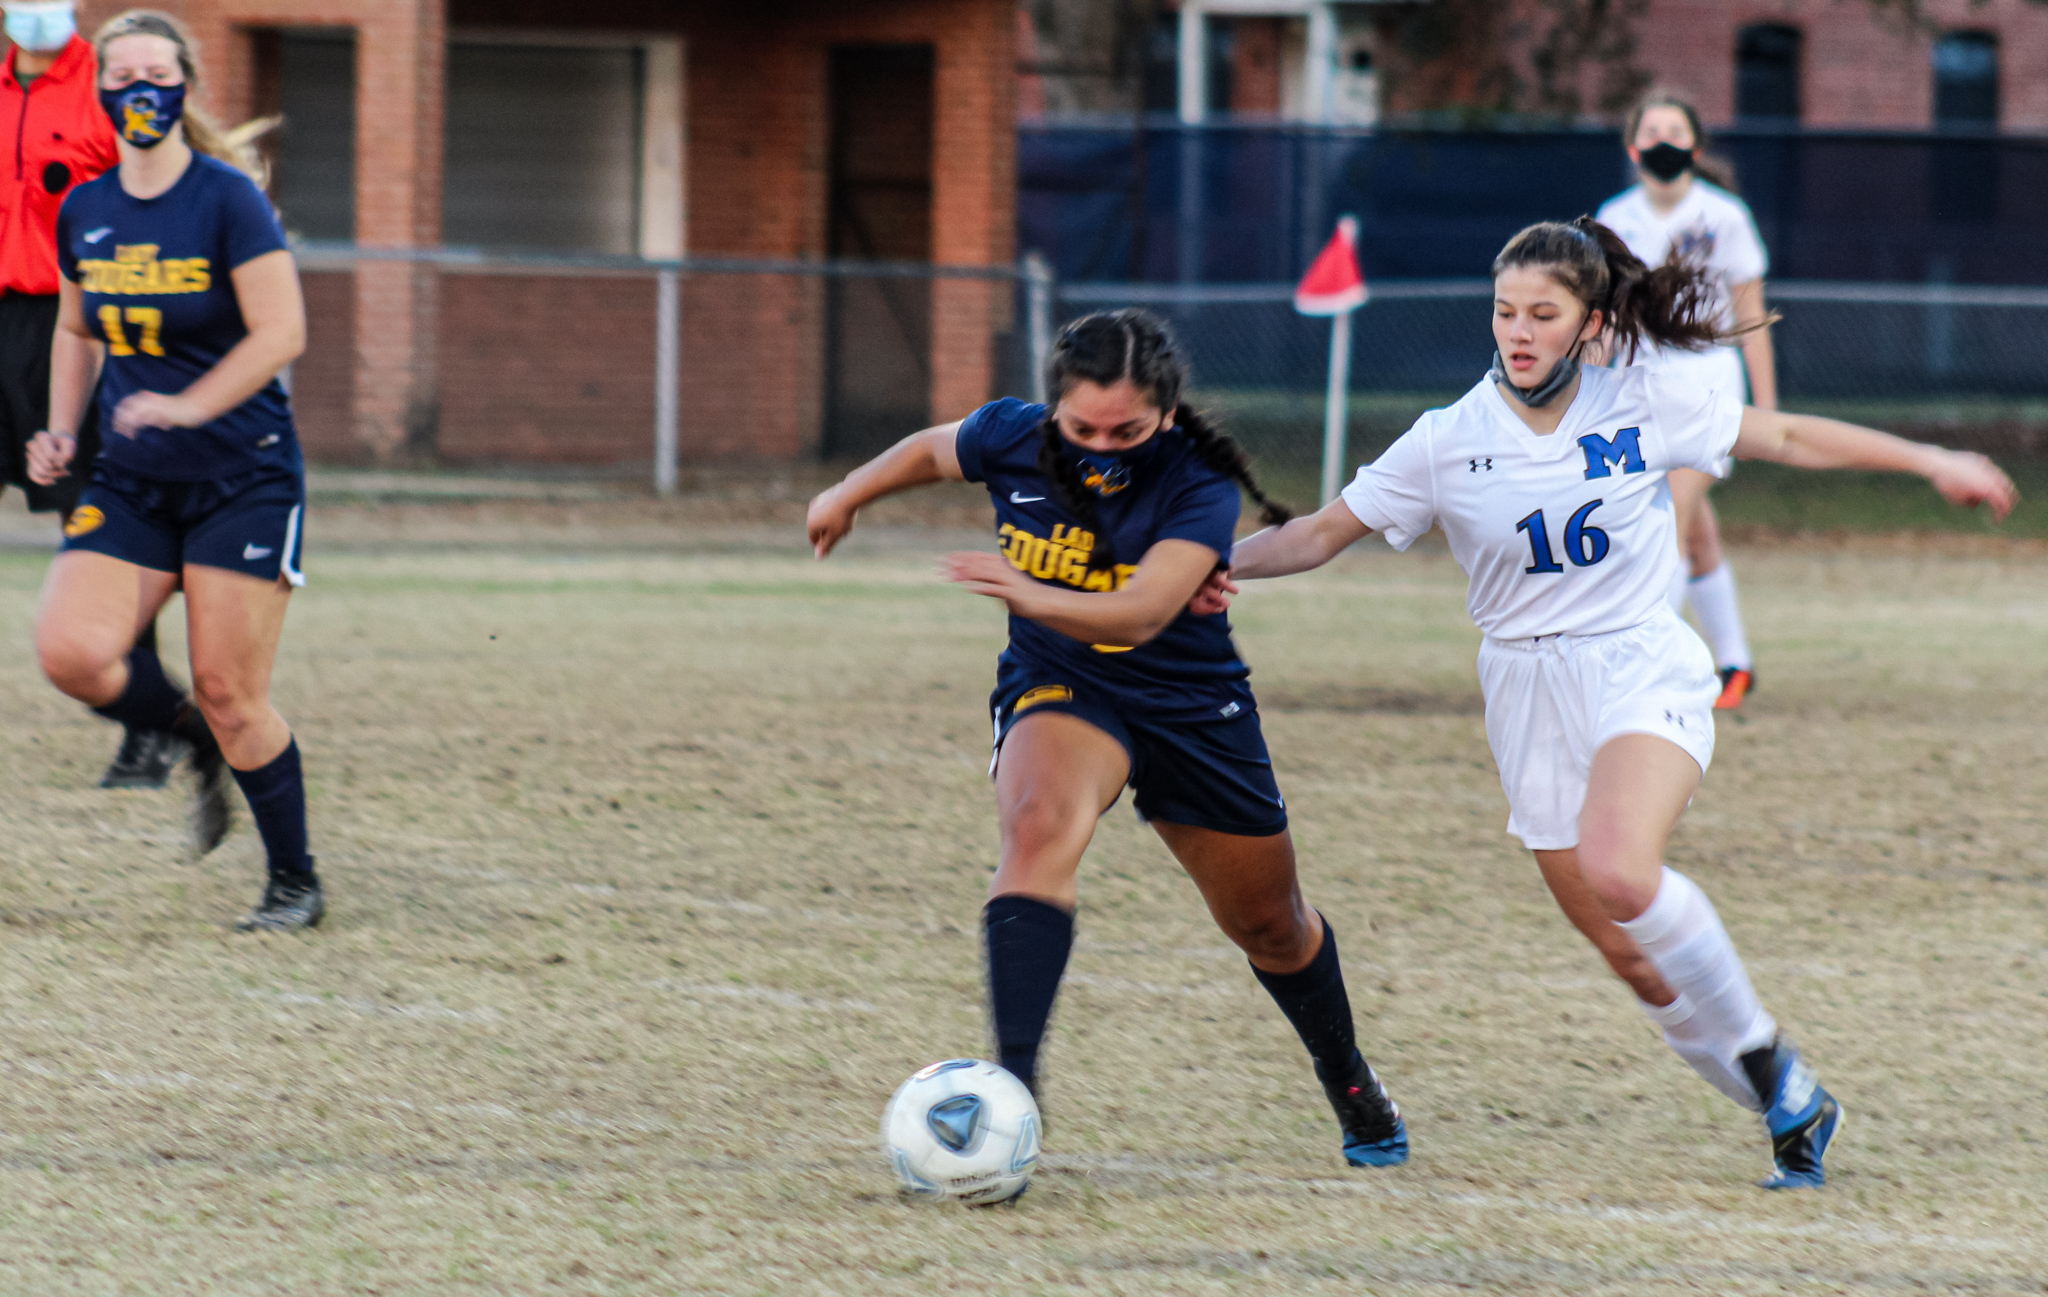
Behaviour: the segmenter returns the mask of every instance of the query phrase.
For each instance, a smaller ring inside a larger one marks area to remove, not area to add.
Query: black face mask
[[[1511,393],[1527,407],[1540,408],[1548,404],[1579,375],[1581,368],[1580,347],[1575,347],[1568,355],[1558,361],[1542,382],[1526,390],[1515,385],[1508,375],[1500,353],[1496,350],[1490,376],[1495,382],[1506,386]]]
[[[1668,143],[1660,143],[1640,152],[1640,164],[1643,170],[1659,181],[1669,184],[1693,168],[1695,153],[1693,149],[1683,149]]]

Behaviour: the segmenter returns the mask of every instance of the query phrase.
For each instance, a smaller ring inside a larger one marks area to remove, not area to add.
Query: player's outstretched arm
[[[962,552],[949,555],[943,563],[946,576],[974,592],[1004,601],[1013,612],[1085,643],[1123,648],[1139,646],[1153,639],[1176,619],[1217,564],[1219,554],[1208,547],[1189,540],[1169,539],[1154,543],[1119,590],[1089,593],[1033,581],[1000,554]]]
[[[1289,575],[1318,568],[1371,532],[1340,497],[1312,514],[1257,533],[1234,546],[1229,574],[1240,579],[1260,579]]]
[[[872,501],[903,490],[940,481],[959,481],[965,479],[957,458],[956,444],[960,422],[956,421],[910,435],[811,500],[807,514],[807,532],[816,557],[823,560],[852,529],[858,510]]]
[[[1187,610],[1200,616],[1226,612],[1233,597],[1240,591],[1235,578],[1255,579],[1287,575],[1321,566],[1352,543],[1370,533],[1340,498],[1312,515],[1261,531],[1234,546],[1231,566],[1213,571],[1190,602]]]
[[[1812,469],[1855,469],[1909,473],[1926,478],[1949,502],[1967,507],[1986,504],[1996,519],[2007,517],[2019,495],[2011,479],[1988,458],[1977,453],[1949,450],[1832,419],[1745,407],[1733,452],[1737,458],[1763,460]]]

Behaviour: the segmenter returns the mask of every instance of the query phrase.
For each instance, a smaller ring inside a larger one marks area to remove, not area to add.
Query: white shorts
[[[1713,656],[1699,636],[1674,613],[1662,609],[1652,620],[1625,630],[1590,636],[1557,635],[1518,640],[1485,639],[1478,657],[1488,735],[1511,811],[1506,830],[1534,850],[1562,850],[1579,844],[1579,821],[1594,755],[1606,742],[1622,734],[1645,733],[1670,740],[1692,756],[1704,774],[1711,761],[1715,737],[1713,707],[1720,689]]]

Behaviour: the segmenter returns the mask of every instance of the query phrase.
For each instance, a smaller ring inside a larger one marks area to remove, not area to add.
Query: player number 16
[[[1604,560],[1610,552],[1610,539],[1603,529],[1589,525],[1588,518],[1605,500],[1597,499],[1584,505],[1572,514],[1566,525],[1564,537],[1567,557],[1575,567],[1590,567]],[[1566,569],[1558,562],[1549,537],[1543,511],[1539,509],[1516,523],[1517,532],[1526,532],[1531,548],[1533,562],[1524,571],[1529,574],[1561,573]]]

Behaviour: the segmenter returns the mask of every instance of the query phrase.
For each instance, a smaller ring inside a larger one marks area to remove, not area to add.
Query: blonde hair
[[[187,143],[197,152],[233,166],[247,174],[260,188],[267,186],[268,172],[261,155],[252,147],[255,141],[280,122],[277,117],[259,119],[225,130],[188,98],[182,119]],[[195,43],[178,19],[157,10],[131,9],[114,16],[100,27],[92,40],[96,55],[103,65],[107,46],[115,39],[133,35],[149,35],[169,40],[174,44],[189,96],[196,92],[199,82]]]

